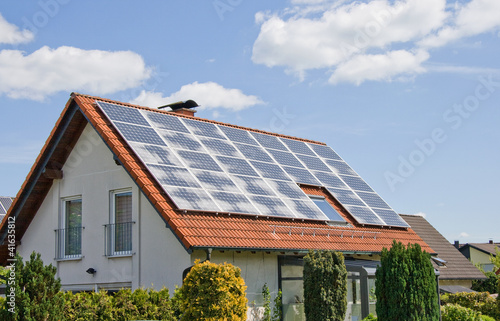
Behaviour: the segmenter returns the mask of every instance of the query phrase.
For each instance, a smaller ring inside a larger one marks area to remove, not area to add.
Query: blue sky
[[[500,195],[500,12],[500,1],[494,0],[449,1],[440,0],[362,1],[292,0],[285,1],[239,0],[183,1],[109,1],[42,0],[38,1],[9,1],[0,5],[0,104],[1,108],[0,143],[0,196],[15,196],[61,112],[72,91],[154,107],[180,100],[195,99],[201,106],[196,116],[325,142],[335,149],[397,212],[424,215],[449,241],[474,242],[500,241],[500,211],[497,201]]]

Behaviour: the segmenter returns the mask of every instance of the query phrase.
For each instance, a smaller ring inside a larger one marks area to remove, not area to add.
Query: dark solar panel
[[[251,134],[263,147],[268,148],[285,151],[288,151],[286,147],[277,137],[270,135],[252,132],[251,133]]]
[[[362,201],[353,191],[349,190],[333,188],[327,187],[327,189],[337,201],[344,205],[348,205],[365,206],[365,205]]]
[[[266,163],[255,161],[250,161],[250,162],[263,177],[272,179],[285,180],[290,181],[290,179],[284,171],[279,165],[271,163]]]
[[[123,106],[104,102],[97,102],[99,106],[103,109],[107,116],[113,121],[118,121],[123,122],[145,126],[150,126],[149,124],[138,109]]]
[[[173,152],[165,146],[150,145],[138,143],[131,143],[131,145],[135,151],[144,163],[159,164],[169,165],[176,166],[184,166],[181,162]]]
[[[406,227],[410,227],[398,214],[391,209],[382,209],[374,208],[375,213],[383,220],[384,220],[386,224],[391,226]]]
[[[200,188],[201,186],[199,185],[194,177],[187,169],[183,168],[169,166],[157,165],[148,165],[148,167],[152,173],[156,178],[160,184],[181,187],[191,187]]]
[[[237,187],[234,183],[228,176],[226,173],[207,171],[197,170],[193,170],[193,173],[200,182],[203,188],[207,190],[223,191],[232,192],[238,191]]]
[[[343,161],[334,160],[328,159],[323,160],[329,165],[336,174],[340,174],[357,176],[357,175],[352,168]]]
[[[345,183],[351,188],[356,191],[374,192],[373,191],[359,176],[350,176],[340,175],[340,176]]]
[[[209,154],[190,151],[184,150],[178,150],[177,152],[182,159],[188,167],[196,169],[201,169],[221,172],[222,170],[220,167],[215,161]]]
[[[268,184],[274,189],[281,198],[303,199],[307,199],[308,197],[300,188],[296,183],[284,181],[274,180],[267,180]]]
[[[222,156],[216,156],[217,159],[222,165],[229,173],[236,174],[252,176],[259,176],[246,160],[238,158],[234,158]]]
[[[305,142],[290,139],[284,138],[280,138],[282,142],[284,142],[287,146],[293,153],[307,155],[312,156],[316,156],[315,154],[308,146]]]
[[[159,145],[165,145],[164,141],[160,137],[155,131],[155,130],[150,127],[146,127],[134,125],[126,123],[114,122],[115,125],[126,140],[132,142],[139,142],[148,144]]]
[[[202,151],[203,149],[201,145],[198,141],[193,135],[177,132],[162,130],[161,129],[160,133],[163,138],[167,141],[169,146],[173,148],[183,149],[195,151]]]
[[[285,199],[284,202],[291,208],[296,212],[301,214],[301,216],[311,219],[315,219],[328,221],[329,219],[310,199],[306,200]]]
[[[210,123],[192,120],[190,119],[183,119],[183,121],[191,130],[195,135],[203,136],[221,139],[225,139],[225,137],[218,129],[216,125]]]
[[[212,154],[227,156],[234,157],[241,157],[241,153],[240,155],[237,150],[233,147],[229,141],[225,140],[214,139],[202,137],[199,138],[199,139],[201,143],[205,146],[208,151]]]
[[[290,210],[283,202],[283,201],[276,197],[272,197],[260,196],[251,195],[250,198],[255,205],[260,211],[263,215],[276,216],[289,217],[293,217],[293,216]]]
[[[244,176],[232,175],[232,179],[236,184],[244,193],[269,196],[274,196],[276,195],[270,187],[266,183],[262,178],[252,177],[248,176]]]
[[[231,193],[216,191],[208,191],[214,199],[217,204],[221,207],[223,212],[237,213],[260,214],[258,210],[253,206],[245,195],[241,194]]]
[[[170,198],[172,199],[179,209],[184,209],[204,211],[215,212],[222,211],[215,203],[205,190],[201,189],[193,188],[187,188],[168,186],[164,186],[165,189]]]
[[[338,160],[342,160],[330,147],[323,145],[312,144],[308,143],[308,144],[320,157],[330,159]]]
[[[331,171],[320,158],[303,155],[297,154],[299,155],[296,155],[305,165],[308,169],[313,170],[328,172],[330,172]]]
[[[378,218],[370,208],[366,207],[348,205],[344,205],[344,206],[349,213],[361,224],[380,225],[386,225],[383,221]]]
[[[230,127],[222,126],[219,125],[219,127],[231,141],[253,145],[258,145],[256,141],[251,136],[248,131],[243,130]]]
[[[308,170],[299,168],[283,166],[283,169],[292,177],[295,182],[303,184],[313,185],[317,186],[321,186],[321,184]]]
[[[379,196],[375,193],[359,192],[358,190],[357,194],[368,206],[372,207],[390,209],[390,206]]]
[[[269,152],[278,163],[282,165],[296,167],[300,168],[304,168],[304,167],[300,162],[292,153],[275,150],[269,149],[267,151]]]
[[[247,159],[251,160],[255,160],[265,162],[274,162],[272,158],[269,155],[262,147],[258,146],[243,144],[239,143],[235,143],[235,145],[238,149]]]
[[[161,113],[145,111],[145,115],[150,121],[155,128],[164,129],[185,133],[189,133],[189,131],[179,119],[178,117],[173,116]]]
[[[315,171],[313,172],[315,176],[324,186],[345,189],[349,189],[347,185],[343,183],[341,179],[335,174],[330,172],[331,173]]]

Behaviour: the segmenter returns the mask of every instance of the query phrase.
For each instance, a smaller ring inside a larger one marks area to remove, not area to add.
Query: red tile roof
[[[325,222],[257,217],[245,215],[219,215],[212,213],[195,213],[179,211],[160,186],[95,103],[96,100],[152,111],[153,109],[119,102],[101,98],[73,93],[68,103],[16,198],[8,215],[16,211],[23,222],[16,233],[17,237],[21,237],[49,189],[52,181],[42,176],[37,177],[37,172],[43,171],[43,166],[57,168],[56,164],[63,164],[69,155],[68,148],[61,148],[61,144],[73,146],[88,120],[119,159],[123,166],[185,247],[189,249],[200,248],[283,250],[327,249],[351,252],[380,252],[383,247],[390,247],[393,239],[405,243],[418,243],[427,251],[433,253],[432,249],[411,229],[361,226],[349,215],[335,199],[322,189],[314,187],[303,187],[305,193],[323,195],[339,211],[350,225],[346,226],[328,226]],[[241,127],[155,109],[157,113],[162,113],[240,128]],[[323,143],[246,128],[244,129],[317,144]],[[69,109],[78,107],[74,118],[68,119]],[[0,238],[5,231],[5,219],[0,226]],[[0,247],[0,261],[4,258],[2,254],[5,249]],[[61,137],[60,131],[69,131]]]

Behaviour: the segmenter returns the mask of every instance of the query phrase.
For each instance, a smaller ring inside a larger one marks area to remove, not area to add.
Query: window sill
[[[64,261],[78,261],[82,260],[84,256],[80,255],[82,256],[75,257],[71,257],[65,258],[67,257],[61,258],[55,258],[55,261],[59,262]]]
[[[117,254],[107,255],[105,256],[109,259],[114,258],[118,258],[131,257],[136,254],[134,253],[130,253],[126,254]]]

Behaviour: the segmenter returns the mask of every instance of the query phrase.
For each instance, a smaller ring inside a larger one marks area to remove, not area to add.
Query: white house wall
[[[27,260],[31,252],[35,251],[40,253],[45,264],[51,263],[58,268],[57,274],[61,279],[64,288],[74,290],[90,290],[96,287],[112,289],[126,286],[136,288],[142,286],[160,288],[164,285],[173,290],[174,286],[181,283],[182,271],[190,264],[190,256],[159,216],[123,168],[115,163],[111,152],[91,126],[87,125],[63,168],[64,178],[60,180],[55,180],[40,208],[22,239],[17,251]],[[133,196],[132,203],[132,218],[134,222],[132,234],[132,256],[109,258],[104,255],[104,225],[110,223],[110,191],[131,187]],[[77,260],[55,260],[55,229],[59,229],[59,215],[62,197],[82,196],[82,258]],[[93,276],[85,272],[89,268],[94,268],[98,272]]]

